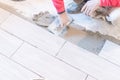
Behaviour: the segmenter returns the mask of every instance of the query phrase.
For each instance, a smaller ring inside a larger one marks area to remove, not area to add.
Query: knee
[[[111,22],[114,26],[120,27],[120,8],[116,8],[112,9],[112,10],[107,18],[107,20]]]

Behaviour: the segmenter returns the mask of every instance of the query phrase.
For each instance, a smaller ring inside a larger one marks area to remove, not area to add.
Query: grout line
[[[112,64],[118,67],[120,67],[120,65],[113,62],[99,55],[98,54],[99,57]]]
[[[19,37],[13,34],[6,30],[1,27],[0,28],[0,29],[9,34],[15,37],[20,40],[25,41],[23,40]]]
[[[11,54],[10,58],[15,55],[16,52],[21,48],[24,43],[24,40],[19,47],[12,53],[14,54]]]
[[[57,57],[56,56],[57,59],[63,62],[73,68],[86,74],[91,76],[92,77],[96,79],[95,77],[90,74],[89,74],[82,70],[68,63],[61,59]]]
[[[88,76],[88,74],[85,79],[86,80],[87,80]]]
[[[66,39],[65,41],[62,45],[61,47],[55,55],[56,56],[58,56],[59,53],[64,46],[67,42]]]
[[[85,79],[86,80],[88,80],[89,75],[87,75]],[[94,80],[99,80],[91,76],[89,77],[96,79]]]

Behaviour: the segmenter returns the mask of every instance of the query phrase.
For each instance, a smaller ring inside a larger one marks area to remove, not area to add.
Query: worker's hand
[[[60,27],[64,27],[65,26],[69,24],[67,23],[71,21],[66,12],[65,12],[61,14],[59,14],[60,22]]]
[[[90,16],[92,16],[95,10],[97,10],[100,4],[100,0],[89,0],[89,2],[88,0],[86,4],[85,4],[81,10],[81,12],[82,12],[87,15]]]

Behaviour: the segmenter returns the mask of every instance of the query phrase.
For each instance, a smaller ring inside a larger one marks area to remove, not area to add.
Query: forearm
[[[120,0],[100,0],[100,6],[104,6],[115,7],[120,7]]]
[[[62,13],[65,12],[65,10],[64,1],[62,0],[52,0],[55,7],[59,15],[60,14]]]

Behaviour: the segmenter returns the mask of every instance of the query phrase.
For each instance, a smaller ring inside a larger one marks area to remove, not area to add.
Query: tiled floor
[[[56,36],[56,37],[50,33],[49,33],[41,28],[42,27],[39,27],[24,20],[14,15],[11,15],[0,27],[5,30],[14,35],[18,37],[24,41],[29,43],[45,51],[46,52],[50,53],[54,55],[58,52],[61,47],[65,42],[65,40]]]
[[[4,20],[0,26],[0,40],[1,46],[0,44],[0,49],[1,55],[0,53],[0,58],[1,64],[0,62],[1,67],[0,78],[2,80],[29,80],[45,78],[45,80],[76,80],[78,79],[85,80],[88,74],[85,73],[76,69],[71,66],[68,65],[64,62],[58,59],[55,56],[64,45],[66,41],[63,39],[50,33],[39,27],[20,18],[12,14],[13,15],[9,15],[7,19]],[[4,11],[4,15],[8,13],[9,12]],[[3,12],[3,9],[1,9],[1,12]],[[0,15],[0,16],[4,18],[4,16]],[[16,76],[13,75],[17,74],[16,75]]]
[[[52,34],[38,26],[27,21],[17,16],[2,9],[0,9],[0,60],[0,80],[120,80],[120,70],[119,55],[120,49],[119,45],[117,45],[111,42],[107,41],[99,55],[96,55],[90,52],[71,43],[59,37]],[[6,1],[8,0],[2,0],[2,2]]]

